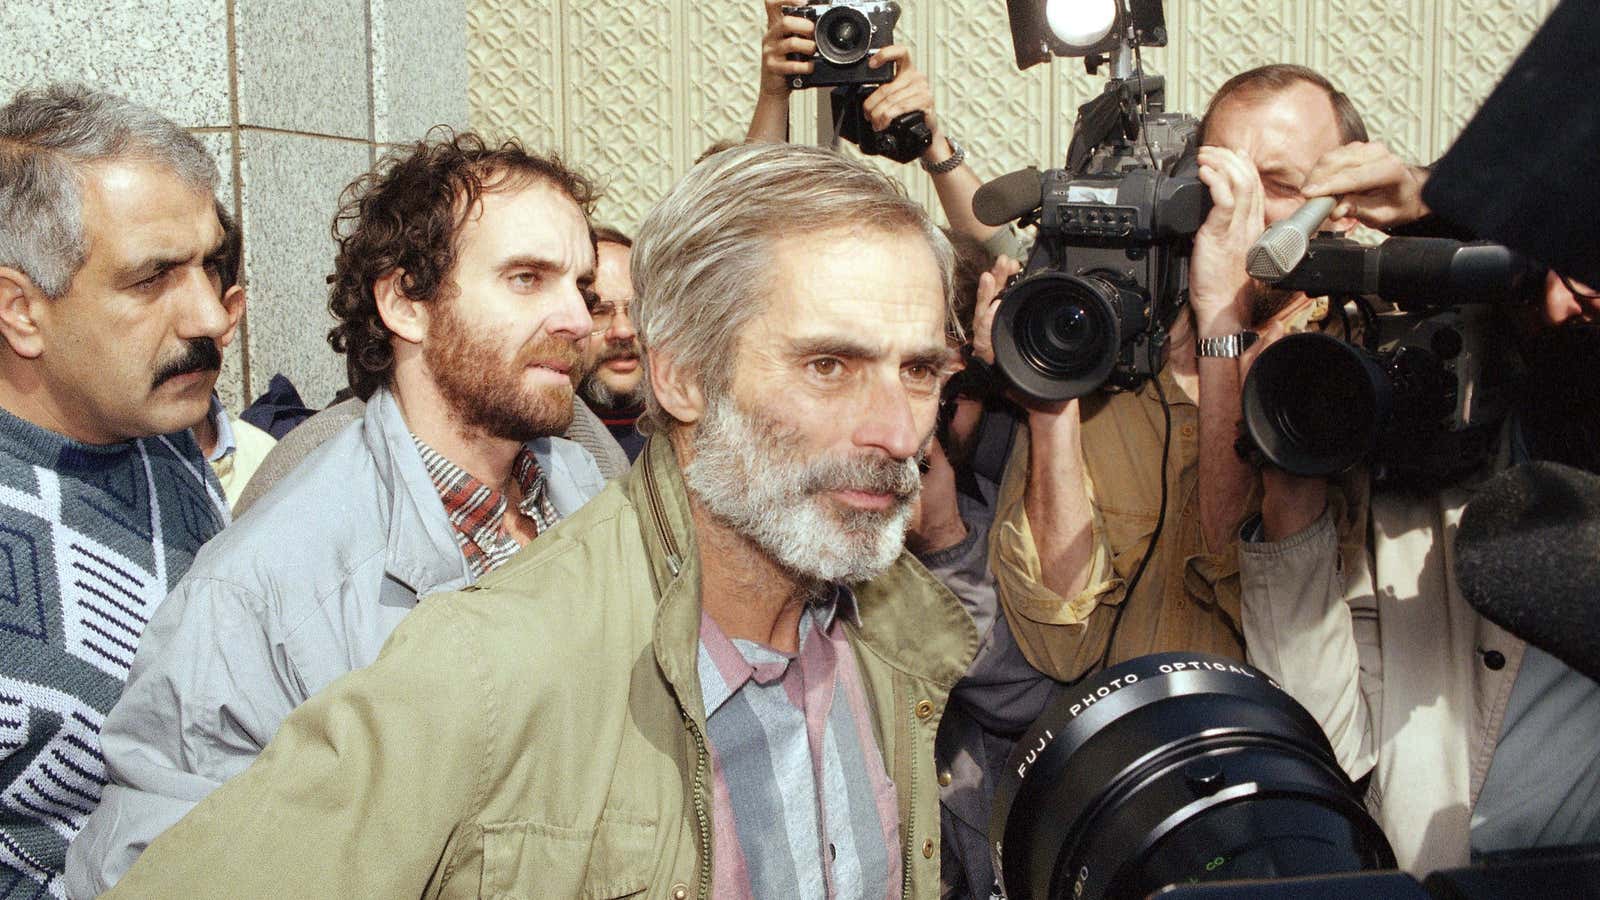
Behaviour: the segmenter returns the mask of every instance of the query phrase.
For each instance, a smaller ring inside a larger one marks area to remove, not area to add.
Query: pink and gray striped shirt
[[[718,898],[893,898],[900,895],[902,866],[899,850],[897,797],[875,736],[872,713],[840,615],[856,618],[853,595],[841,586],[832,596],[809,603],[799,621],[799,653],[790,655],[753,641],[730,639],[702,612],[698,664],[713,768],[714,896]]]

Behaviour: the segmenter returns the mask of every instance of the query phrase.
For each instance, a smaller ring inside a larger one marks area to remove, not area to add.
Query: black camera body
[[[1242,393],[1244,433],[1240,449],[1260,452],[1266,461],[1301,476],[1332,476],[1365,462],[1371,464],[1374,483],[1413,493],[1427,493],[1456,482],[1488,462],[1510,403],[1516,370],[1508,344],[1498,338],[1492,307],[1473,304],[1425,312],[1394,310],[1374,315],[1360,345],[1319,333],[1289,335],[1262,353],[1248,376]]]
[[[1542,268],[1501,245],[1428,237],[1392,237],[1377,246],[1362,245],[1344,238],[1313,238],[1302,262],[1276,283],[1276,287],[1335,297],[1339,304],[1356,296],[1355,309],[1366,313],[1358,340],[1349,342],[1323,334],[1290,335],[1259,354],[1243,384],[1243,451],[1301,476],[1330,476],[1369,462],[1376,483],[1398,490],[1427,493],[1456,482],[1482,466],[1490,458],[1519,370],[1494,307],[1532,302],[1545,281]],[[1365,297],[1376,297],[1392,306],[1377,312]]]
[[[881,131],[875,131],[862,106],[864,97],[858,88],[835,88],[830,95],[837,134],[842,139],[857,144],[862,154],[882,156],[900,163],[908,163],[917,158],[931,145],[933,137],[922,110],[915,110],[898,115]]]
[[[996,313],[993,336],[998,370],[1023,395],[1051,403],[1082,396],[1100,388],[1134,389],[1159,371],[1165,334],[1187,298],[1187,278],[1192,239],[1210,209],[1209,192],[1196,176],[1194,154],[1186,152],[1197,123],[1190,115],[1160,113],[1146,118],[1143,141],[1123,137],[1093,146],[1081,173],[1055,168],[1042,174],[1040,203],[1034,217],[1039,237],[1020,278],[1008,288]]]
[[[822,0],[804,5],[782,7],[782,14],[810,19],[816,24],[814,35],[817,50],[813,55],[791,54],[790,59],[815,63],[811,74],[796,74],[790,78],[791,87],[797,90],[813,87],[884,84],[893,78],[893,69],[872,69],[867,64],[874,52],[893,43],[893,30],[901,14],[900,5],[892,0]]]

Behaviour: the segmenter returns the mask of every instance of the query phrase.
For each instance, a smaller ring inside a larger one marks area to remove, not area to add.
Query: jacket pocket
[[[563,827],[523,820],[483,825],[483,896],[493,898],[545,898],[571,897],[586,900],[607,900],[643,895],[655,866],[655,822],[628,817],[603,817],[594,829]]]

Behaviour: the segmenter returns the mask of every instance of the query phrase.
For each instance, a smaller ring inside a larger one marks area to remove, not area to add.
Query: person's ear
[[[27,275],[14,268],[0,267],[0,335],[18,356],[34,360],[43,354],[44,347],[43,333],[37,320],[43,305],[49,301]]]
[[[428,311],[426,303],[412,299],[403,291],[404,270],[395,269],[378,279],[372,286],[378,312],[386,328],[395,336],[410,343],[420,344],[428,332]]]
[[[240,285],[236,285],[225,291],[220,300],[228,320],[228,326],[225,332],[217,341],[219,348],[225,348],[229,346],[237,334],[237,330],[245,309],[246,301],[245,289]]]
[[[705,398],[697,373],[679,364],[672,355],[657,351],[653,351],[644,355],[649,368],[651,389],[662,409],[676,420],[685,424],[693,424],[704,416],[706,408]]]

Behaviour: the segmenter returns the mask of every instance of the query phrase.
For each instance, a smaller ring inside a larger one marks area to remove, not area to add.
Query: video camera
[[[1496,319],[1495,306],[1535,301],[1544,279],[1544,269],[1499,244],[1418,237],[1393,237],[1373,247],[1335,236],[1312,238],[1302,261],[1274,286],[1334,298],[1342,312],[1347,297],[1362,317],[1357,344],[1318,333],[1292,334],[1260,353],[1244,383],[1242,452],[1259,451],[1268,462],[1303,476],[1332,476],[1364,461],[1372,463],[1374,480],[1402,490],[1428,492],[1457,480],[1486,463],[1509,405],[1518,367]],[[1374,312],[1368,297],[1381,298],[1390,308]]]
[[[1026,67],[1048,52],[1086,55],[1091,73],[1104,61],[1097,50],[1108,48],[1112,74],[1101,96],[1080,107],[1065,168],[1011,173],[982,187],[974,199],[974,214],[988,225],[1002,225],[1014,220],[1038,226],[1038,238],[1020,277],[1005,291],[996,313],[993,334],[997,369],[1022,394],[1047,403],[1082,396],[1099,388],[1134,389],[1159,371],[1166,333],[1187,298],[1188,262],[1193,238],[1210,208],[1209,190],[1198,179],[1193,149],[1198,121],[1191,115],[1164,112],[1164,78],[1144,74],[1134,61],[1140,46],[1164,46],[1166,36],[1160,3],[1141,3],[1130,8],[1105,0],[1107,22],[1104,32],[1073,30],[1075,44],[1052,32],[1030,37],[1019,24],[1033,4],[1011,3],[1019,66]]]

